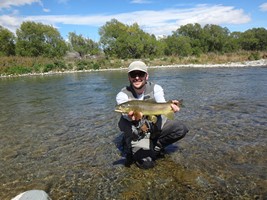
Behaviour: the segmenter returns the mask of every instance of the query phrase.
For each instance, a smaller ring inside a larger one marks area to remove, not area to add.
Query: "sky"
[[[63,38],[67,40],[69,32],[72,32],[95,41],[99,41],[99,28],[112,19],[116,19],[126,25],[131,25],[136,22],[141,29],[148,33],[158,36],[166,36],[170,35],[182,25],[193,23],[198,23],[203,26],[207,24],[214,24],[228,28],[231,32],[238,31],[243,32],[249,29],[256,28],[263,28],[267,29],[267,0],[196,0],[192,1],[184,0],[0,0],[0,25],[15,33],[20,26],[22,22],[27,21],[42,22],[40,23],[51,25],[57,29]]]

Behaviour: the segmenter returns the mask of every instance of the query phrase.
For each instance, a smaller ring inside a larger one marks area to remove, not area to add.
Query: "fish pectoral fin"
[[[155,124],[157,121],[157,117],[154,115],[149,115],[148,118],[148,120]]]

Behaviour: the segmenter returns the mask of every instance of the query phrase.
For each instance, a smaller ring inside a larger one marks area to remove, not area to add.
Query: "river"
[[[165,89],[165,99],[183,99],[185,107],[174,116],[183,122],[189,127],[190,131],[182,140],[168,147],[166,158],[159,159],[155,168],[148,170],[141,170],[134,165],[130,168],[125,168],[123,164],[124,159],[117,147],[120,140],[120,133],[117,127],[119,114],[114,112],[115,97],[122,87],[128,84],[125,70],[88,72],[39,76],[32,76],[0,79],[0,200],[10,199],[25,190],[38,189],[45,190],[53,200],[70,199],[80,200],[91,199],[223,199],[266,199],[267,193],[267,67],[233,67],[231,68],[159,68],[150,70],[150,80],[159,84]]]

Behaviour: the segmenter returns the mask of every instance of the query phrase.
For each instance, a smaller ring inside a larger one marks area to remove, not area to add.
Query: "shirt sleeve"
[[[164,90],[163,89],[160,85],[156,84],[155,83],[154,90],[154,95],[155,101],[159,103],[163,103],[166,102],[164,94]]]
[[[127,95],[128,94],[126,94],[123,92],[119,92],[116,97],[116,99],[117,105],[121,104],[125,102],[129,101],[129,99]],[[132,121],[128,116],[128,114],[124,113],[122,113],[123,118],[127,119],[128,121]]]
[[[126,94],[123,92],[119,92],[116,97],[116,99],[117,105],[121,104],[125,102],[129,101],[129,99],[127,95],[128,94]]]

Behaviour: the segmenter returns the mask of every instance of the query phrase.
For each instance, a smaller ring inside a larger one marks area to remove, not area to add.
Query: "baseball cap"
[[[130,73],[132,71],[136,71],[136,70],[145,72],[146,74],[147,72],[147,66],[144,62],[140,61],[135,61],[131,63],[128,68],[128,73]]]

